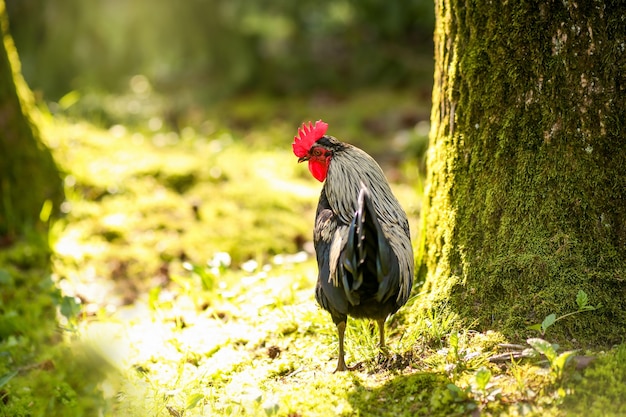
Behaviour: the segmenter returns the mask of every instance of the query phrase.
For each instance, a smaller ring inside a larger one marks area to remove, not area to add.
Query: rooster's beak
[[[309,156],[307,155],[302,157],[301,156],[298,160],[298,163],[305,162],[303,161],[307,161],[309,160]]]

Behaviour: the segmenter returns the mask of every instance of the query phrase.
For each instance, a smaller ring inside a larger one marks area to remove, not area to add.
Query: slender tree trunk
[[[44,147],[39,139],[39,133],[30,116],[30,112],[34,111],[31,94],[20,74],[19,60],[8,30],[4,0],[0,0],[0,32],[3,38],[0,44],[0,240],[10,239],[40,222],[40,215],[46,201],[46,207],[52,207],[62,199],[62,186],[58,172],[48,149]]]
[[[587,293],[591,304],[603,303],[602,310],[574,315],[555,324],[550,334],[571,342],[608,343],[622,340],[626,330],[626,1],[547,1],[436,0],[435,66],[430,153],[419,257],[421,279],[433,302],[444,302],[463,318],[483,329],[495,329],[511,337],[528,335],[527,325],[538,323],[548,314],[576,311],[576,293],[581,289]]]

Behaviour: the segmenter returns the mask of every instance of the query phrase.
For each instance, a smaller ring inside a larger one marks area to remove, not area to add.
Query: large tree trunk
[[[49,151],[40,143],[38,131],[29,114],[34,108],[31,94],[20,74],[19,60],[12,41],[9,35],[4,0],[0,0],[0,34],[3,38],[0,44],[0,241],[12,238],[40,222],[40,215],[46,201],[50,202],[47,207],[53,206],[62,199],[62,187],[60,177]]]
[[[576,311],[575,297],[580,288],[587,293],[591,304],[603,303],[601,310],[578,314],[558,322],[550,331],[564,340],[597,343],[620,341],[626,333],[626,8],[624,1],[546,1],[436,0],[435,71],[428,175],[419,258],[421,278],[433,302],[445,302],[454,312],[482,329],[496,329],[511,337],[528,336],[527,325],[540,322],[548,314]]]

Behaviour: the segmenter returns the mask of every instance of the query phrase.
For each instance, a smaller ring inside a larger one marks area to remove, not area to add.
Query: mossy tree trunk
[[[10,240],[40,222],[40,214],[46,202],[48,207],[53,206],[62,199],[62,185],[57,169],[49,151],[39,140],[39,133],[32,120],[30,112],[35,111],[31,94],[20,74],[19,60],[9,33],[4,0],[0,0],[0,33],[2,37],[0,44],[0,241]]]
[[[550,331],[552,338],[600,344],[623,340],[626,330],[626,3],[622,1],[546,1],[436,0],[435,67],[430,150],[419,259],[420,277],[432,302],[444,302],[463,318],[483,329],[495,329],[513,338],[531,335],[526,326],[540,322],[548,314],[576,311],[575,297],[580,288],[587,293],[591,304],[603,303],[601,310],[578,314],[558,322]]]

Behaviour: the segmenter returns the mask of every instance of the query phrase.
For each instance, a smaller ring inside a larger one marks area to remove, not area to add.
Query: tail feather
[[[384,234],[376,213],[370,194],[366,186],[362,184],[358,199],[357,209],[349,227],[347,239],[343,256],[343,267],[347,273],[344,277],[344,287],[348,298],[355,298],[354,294],[364,283],[364,272],[376,276],[378,288],[374,289],[378,301],[386,301],[392,292],[390,287],[392,283],[389,278],[391,266],[393,262],[393,252]],[[353,279],[349,282],[348,275]]]
[[[365,261],[366,249],[365,232],[366,208],[364,204],[365,195],[367,191],[366,187],[362,187],[359,196],[357,209],[349,227],[348,234],[348,239],[345,248],[343,265],[346,271],[350,273],[353,279],[352,284],[348,287],[343,287],[354,291],[358,290],[361,286],[363,282],[363,272],[361,267]]]

